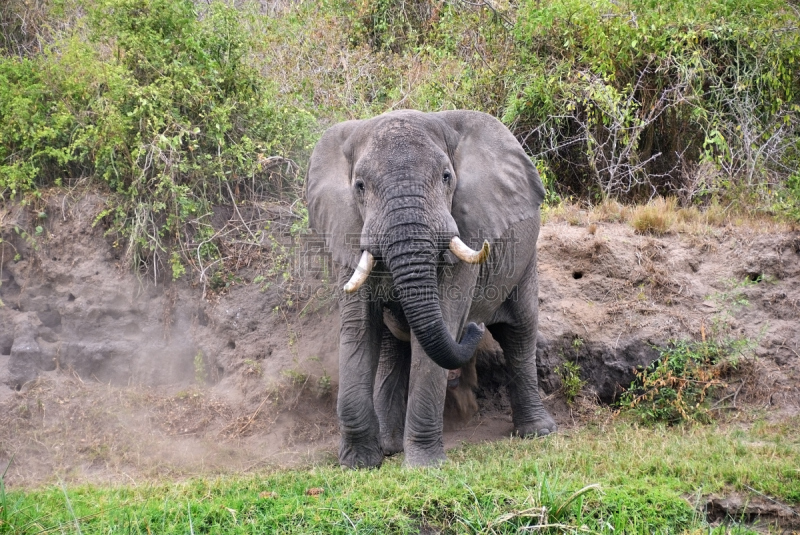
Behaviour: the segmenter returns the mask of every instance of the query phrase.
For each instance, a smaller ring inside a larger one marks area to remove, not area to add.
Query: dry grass
[[[464,10],[447,29],[453,37],[453,53],[439,54],[432,58],[411,48],[395,52],[371,46],[364,31],[352,28],[352,20],[338,11],[320,12],[319,8],[305,8],[301,2],[291,9],[279,10],[273,18],[256,18],[251,32],[264,36],[253,60],[261,72],[275,82],[283,93],[289,94],[301,87],[310,94],[317,109],[329,121],[370,117],[390,110],[407,108],[429,111],[460,108],[477,109],[500,116],[505,99],[496,81],[499,74],[510,64],[513,47],[504,45],[506,37],[495,37],[489,41],[481,37],[480,19],[469,15],[481,13],[481,7],[462,6]],[[470,64],[480,55],[480,69]]]
[[[668,198],[664,199],[659,197],[646,205],[635,207],[628,222],[639,234],[662,236],[672,231],[676,218],[676,211],[677,201],[673,198]]]
[[[565,222],[575,226],[585,226],[590,234],[595,234],[598,223],[628,223],[638,234],[658,236],[674,233],[704,235],[716,229],[730,226],[752,230],[757,233],[788,232],[794,230],[791,224],[781,222],[766,214],[739,210],[713,202],[704,207],[693,206],[680,207],[677,199],[673,197],[658,197],[643,205],[625,205],[613,199],[606,199],[596,205],[588,207],[575,203],[563,202],[555,206],[545,206],[542,211],[543,224],[551,222]]]

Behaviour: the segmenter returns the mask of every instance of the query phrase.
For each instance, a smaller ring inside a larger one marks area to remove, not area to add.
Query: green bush
[[[601,196],[648,197],[655,191],[679,193],[687,201],[739,183],[767,187],[785,176],[797,136],[800,84],[796,66],[800,60],[800,33],[793,31],[800,17],[782,1],[764,0],[694,2],[637,0],[626,2],[570,0],[528,1],[521,4],[514,32],[520,51],[504,118],[526,140],[533,154],[545,156],[561,181],[563,191]],[[719,183],[704,183],[693,169],[701,161],[713,161],[719,169]]]
[[[768,211],[798,221],[797,161],[800,156],[800,36],[800,16],[781,0],[634,1],[543,0],[501,3],[376,0],[276,3],[267,16],[254,0],[235,3],[153,0],[11,0],[0,7],[0,200],[40,194],[40,188],[87,181],[106,186],[111,194],[101,219],[124,238],[132,266],[154,266],[178,276],[192,263],[219,260],[223,247],[210,224],[211,205],[241,200],[295,200],[301,196],[301,172],[317,134],[334,121],[370,116],[401,107],[431,110],[470,108],[500,116],[522,142],[544,175],[551,204],[562,198],[593,201],[601,197],[650,198],[654,192],[673,195],[685,204],[724,201],[735,209]],[[280,173],[274,164],[289,161]]]
[[[0,98],[0,195],[6,198],[86,176],[107,184],[116,195],[101,216],[108,216],[113,227],[129,240],[129,257],[136,265],[163,264],[172,257],[169,244],[179,239],[184,225],[193,223],[189,240],[203,240],[212,203],[233,202],[234,194],[278,198],[287,188],[295,199],[300,183],[270,182],[270,173],[263,165],[268,156],[303,159],[312,145],[313,116],[287,98],[250,63],[251,42],[245,14],[216,1],[203,10],[189,0],[99,0],[87,7],[88,41],[75,33],[58,41],[43,54],[31,59],[1,58],[0,63]]]
[[[49,164],[52,156],[58,149],[54,146],[59,133],[54,128],[50,99],[36,62],[31,60],[14,58],[2,58],[0,62],[0,193],[13,196],[18,192],[33,190],[41,167]]]
[[[778,189],[776,202],[774,209],[778,214],[795,223],[800,223],[800,171],[796,171],[787,180],[783,188]]]
[[[568,405],[572,405],[580,392],[587,382],[581,378],[581,368],[577,363],[566,361],[561,365],[556,367],[555,372],[561,380],[564,394]]]
[[[686,422],[709,423],[713,417],[707,400],[718,389],[725,386],[723,376],[731,366],[731,362],[728,358],[731,348],[726,345],[710,341],[700,342],[678,341],[661,350],[660,358],[638,373],[635,380],[622,395],[619,402],[621,408],[634,414],[644,423],[651,424],[660,422],[670,424]]]

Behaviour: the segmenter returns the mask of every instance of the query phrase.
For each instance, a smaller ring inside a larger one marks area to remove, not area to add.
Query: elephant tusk
[[[348,283],[344,287],[344,291],[347,293],[352,293],[358,290],[367,279],[374,265],[374,258],[371,252],[364,250],[358,265]]]
[[[465,244],[458,236],[454,236],[450,242],[450,249],[452,253],[462,261],[472,264],[479,264],[484,262],[489,256],[490,248],[488,241],[484,240],[482,247],[479,251],[475,251]]]

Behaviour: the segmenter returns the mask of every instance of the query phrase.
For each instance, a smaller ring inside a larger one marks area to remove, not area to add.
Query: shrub
[[[795,66],[800,58],[800,33],[783,29],[797,26],[798,14],[779,0],[764,0],[692,2],[635,0],[622,4],[606,0],[588,3],[581,0],[530,0],[520,5],[514,33],[520,52],[516,72],[512,75],[504,121],[513,125],[535,156],[547,158],[561,181],[562,193],[599,196],[650,197],[655,192],[680,194],[690,202],[743,183],[765,189],[788,175],[797,137],[800,83]],[[698,175],[696,163],[708,161],[717,167],[714,176]]]
[[[177,276],[222,260],[225,248],[210,223],[210,205],[245,200],[295,200],[302,196],[302,168],[317,134],[334,121],[364,117],[403,107],[430,110],[476,108],[501,117],[523,143],[542,173],[550,206],[564,201],[640,200],[669,193],[685,205],[768,211],[797,222],[800,190],[796,176],[800,126],[800,33],[793,31],[800,17],[781,0],[632,1],[534,0],[500,3],[376,0],[273,3],[265,17],[258,2],[135,0],[11,0],[0,7],[0,200],[38,194],[41,187],[89,181],[106,186],[112,194],[101,218],[127,242],[128,259],[134,267],[152,267]]]
[[[792,222],[800,223],[800,171],[795,171],[786,182],[783,188],[779,189],[776,203],[773,209],[780,215]]]
[[[586,381],[581,378],[580,371],[580,367],[577,363],[566,361],[563,364],[555,368],[555,371],[561,380],[567,404],[571,406],[581,389],[586,385]]]
[[[661,357],[638,373],[635,380],[620,398],[619,406],[623,409],[631,412],[647,424],[659,422],[674,424],[685,422],[708,423],[711,419],[711,412],[707,401],[714,391],[726,385],[722,378],[732,364],[728,357],[731,350],[731,346],[710,341],[698,342],[678,341],[661,350]]]
[[[53,7],[49,1],[41,1],[33,2],[29,0],[6,0],[0,4],[0,52],[5,51],[10,55],[21,57],[29,56],[39,51],[40,46],[49,32],[54,21],[51,11]]]
[[[296,198],[301,186],[296,173],[287,181],[271,163],[305,158],[312,143],[314,116],[282,95],[250,62],[251,43],[245,14],[218,1],[202,8],[189,0],[100,0],[87,6],[89,42],[75,34],[62,39],[43,54],[28,60],[0,58],[0,98],[0,196],[11,197],[66,180],[88,177],[106,184],[116,195],[102,214],[113,228],[128,239],[128,257],[134,266],[171,265],[173,274],[182,272],[170,248],[196,249],[187,259],[218,254],[209,237],[208,217],[213,203],[232,202],[237,198]]]

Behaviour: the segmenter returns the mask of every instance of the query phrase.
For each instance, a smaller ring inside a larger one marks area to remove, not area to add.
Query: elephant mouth
[[[462,241],[458,236],[454,236],[449,243],[449,250],[458,258],[466,263],[475,264],[480,264],[486,261],[489,256],[490,248],[488,241],[484,240],[483,244],[480,250],[473,250]],[[346,293],[354,293],[366,282],[375,264],[375,258],[369,251],[363,250],[360,260],[351,278],[343,288]]]

